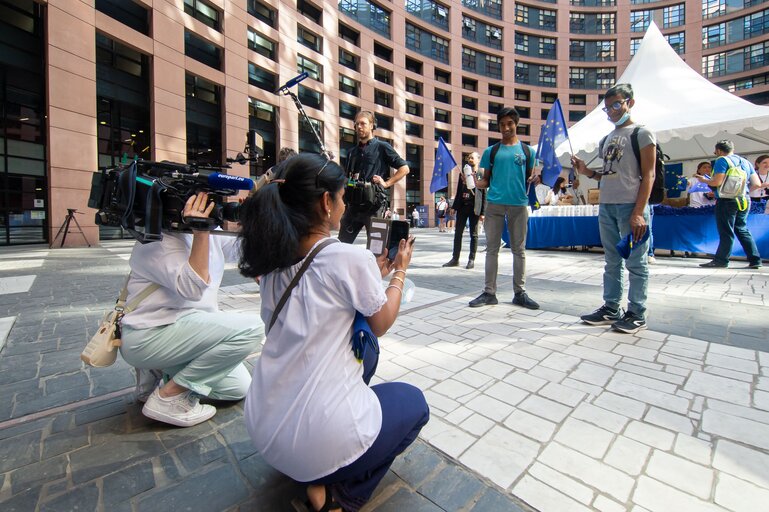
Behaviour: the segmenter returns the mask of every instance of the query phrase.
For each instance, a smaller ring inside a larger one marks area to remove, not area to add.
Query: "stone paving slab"
[[[762,476],[769,457],[769,354],[754,349],[766,347],[767,272],[698,269],[701,260],[659,257],[650,282],[650,329],[632,337],[578,324],[576,316],[597,306],[601,293],[602,255],[594,252],[530,251],[528,259],[528,292],[544,306],[537,312],[511,306],[511,254],[500,254],[500,306],[468,309],[466,302],[479,293],[483,282],[483,252],[474,270],[440,268],[450,255],[451,236],[422,229],[409,276],[418,287],[413,301],[404,305],[395,327],[382,339],[383,353],[377,379],[409,381],[424,390],[434,413],[420,440],[395,464],[366,510],[633,510],[748,510],[767,500],[769,483]],[[211,421],[189,430],[171,429],[143,418],[132,394],[133,375],[122,361],[107,369],[85,369],[77,358],[85,340],[122,283],[133,241],[116,241],[94,249],[3,248],[0,252],[0,280],[29,282],[28,291],[0,294],[0,317],[16,317],[0,362],[0,510],[158,510],[157,506],[194,510],[291,510],[289,501],[302,495],[301,487],[271,470],[251,448],[238,404],[223,408]],[[220,299],[222,309],[258,313],[258,288],[228,267]]]

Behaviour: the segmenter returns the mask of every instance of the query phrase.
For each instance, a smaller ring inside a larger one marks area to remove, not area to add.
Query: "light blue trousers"
[[[604,303],[614,309],[620,308],[623,294],[624,269],[626,265],[629,274],[628,301],[628,310],[641,318],[645,318],[649,270],[647,258],[649,242],[648,238],[643,244],[635,246],[626,262],[616,249],[616,244],[631,231],[629,223],[629,219],[635,205],[630,203],[627,204],[601,204],[599,211],[599,229],[605,256],[605,267],[603,277],[603,295]],[[644,210],[644,218],[649,225],[649,206]]]
[[[263,336],[263,325],[259,316],[237,313],[212,313],[196,311],[182,316],[173,324],[147,329],[135,329],[123,326],[121,354],[129,364],[142,369],[160,369],[178,384],[202,395],[221,400],[239,400],[245,397],[251,381],[250,373],[243,363],[248,355],[255,352]]]

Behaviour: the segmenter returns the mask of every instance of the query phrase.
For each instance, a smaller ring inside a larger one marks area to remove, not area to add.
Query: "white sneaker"
[[[169,398],[164,398],[159,395],[159,388],[156,388],[148,398],[142,412],[146,417],[181,427],[189,427],[206,421],[216,414],[215,406],[200,404],[197,396],[191,390]]]
[[[657,261],[655,257],[653,256],[648,256],[647,260],[649,264],[656,264]]]
[[[163,374],[161,370],[150,369],[150,370],[135,368],[136,380],[135,393],[137,400],[144,403],[158,386],[160,382],[163,378]]]

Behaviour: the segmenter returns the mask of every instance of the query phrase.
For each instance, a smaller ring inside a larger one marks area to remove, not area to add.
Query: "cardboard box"
[[[600,190],[597,188],[593,189],[589,189],[588,192],[588,204],[599,204]]]

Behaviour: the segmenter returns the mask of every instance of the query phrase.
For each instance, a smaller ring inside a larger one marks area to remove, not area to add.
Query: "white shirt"
[[[441,211],[445,211],[448,205],[449,204],[445,201],[440,201],[437,206],[438,210]]]
[[[381,407],[375,394],[362,380],[363,367],[355,358],[351,349],[352,324],[356,310],[368,317],[380,310],[387,300],[374,254],[362,247],[335,242],[318,253],[293,291],[266,337],[264,348],[254,368],[252,383],[247,395],[244,414],[247,427],[254,444],[267,462],[279,471],[300,482],[308,482],[332,473],[358,459],[374,442],[380,431],[382,419]],[[261,281],[261,318],[268,326],[274,309],[291,280],[301,266],[301,261],[287,269],[266,274]]]
[[[128,283],[128,302],[153,282],[162,286],[141,302],[137,308],[123,317],[122,324],[135,329],[143,329],[171,324],[181,315],[194,311],[219,312],[217,298],[218,290],[222,280],[225,262],[237,261],[239,257],[239,246],[237,237],[221,235],[210,235],[209,248],[209,268],[210,282],[206,283],[191,267],[188,262],[192,244],[192,235],[180,233],[164,233],[162,241],[143,244],[136,242],[129,260],[131,271],[131,277]]]
[[[706,192],[688,192],[689,200],[689,206],[696,208],[715,204],[715,199],[709,199],[705,196]],[[695,177],[693,177],[688,180],[688,189],[701,182]]]

